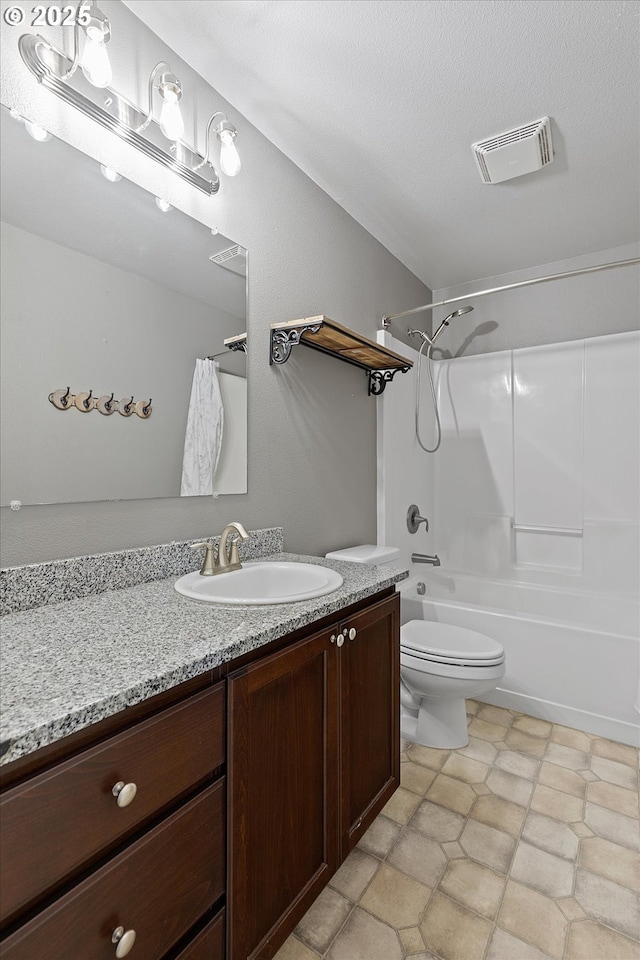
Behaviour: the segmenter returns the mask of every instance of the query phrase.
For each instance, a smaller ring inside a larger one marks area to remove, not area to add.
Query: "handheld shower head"
[[[450,314],[446,319],[446,322],[461,315],[463,315],[473,311],[474,307],[470,305],[466,305]]]
[[[444,319],[431,338],[431,343],[434,343],[436,339],[442,331],[444,327],[448,326],[451,320],[474,310],[473,306],[467,305],[453,312]]]

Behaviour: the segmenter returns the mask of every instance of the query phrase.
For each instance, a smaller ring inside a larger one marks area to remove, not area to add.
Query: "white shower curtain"
[[[214,486],[214,478],[222,443],[224,416],[221,393],[217,375],[218,364],[210,360],[196,359],[185,438],[181,487],[181,496],[211,495],[215,493]]]

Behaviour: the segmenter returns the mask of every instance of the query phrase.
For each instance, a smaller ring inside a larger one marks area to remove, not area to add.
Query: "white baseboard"
[[[640,725],[588,712],[562,704],[544,700],[497,687],[492,693],[483,695],[483,702],[521,712],[534,717],[574,728],[592,734],[636,747],[640,747]]]

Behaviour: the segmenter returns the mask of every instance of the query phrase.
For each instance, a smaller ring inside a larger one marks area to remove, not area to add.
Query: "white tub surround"
[[[412,551],[439,555],[442,566],[436,570],[415,563],[411,576],[428,584],[427,618],[457,624],[495,637],[505,647],[507,674],[491,699],[522,711],[637,745],[638,720],[632,706],[637,695],[640,569],[640,332],[628,332],[580,341],[441,360],[435,366],[442,431],[441,449],[433,455],[422,454],[414,440],[414,391],[401,387],[379,401],[379,526],[381,542],[398,543],[407,562]],[[430,522],[429,533],[407,534],[403,518],[410,503],[417,503]],[[430,444],[431,406],[426,390],[421,404],[425,443]]]

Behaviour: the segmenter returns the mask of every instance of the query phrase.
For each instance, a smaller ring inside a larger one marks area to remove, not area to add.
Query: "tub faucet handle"
[[[424,523],[426,532],[429,530],[429,524],[428,519],[420,515],[420,511],[418,505],[412,504],[408,509],[406,521],[409,532],[414,534],[418,531],[420,523]]]

